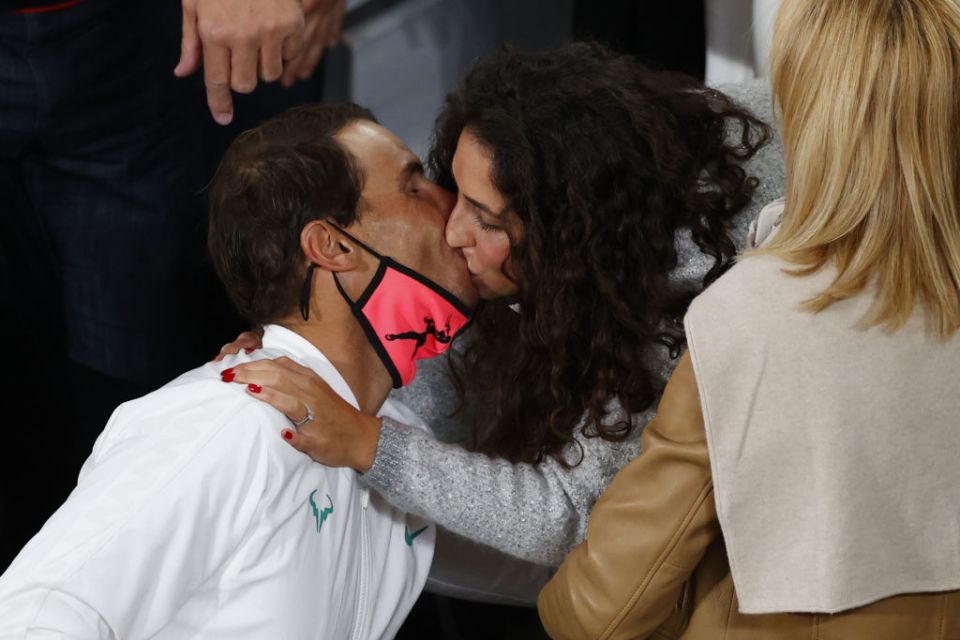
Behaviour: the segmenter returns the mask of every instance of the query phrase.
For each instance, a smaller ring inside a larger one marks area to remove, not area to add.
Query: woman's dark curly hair
[[[478,317],[479,333],[454,371],[489,372],[496,378],[495,427],[483,436],[480,450],[515,461],[536,462],[548,455],[569,466],[563,451],[581,422],[585,436],[621,441],[632,431],[629,420],[605,424],[611,399],[631,414],[648,409],[661,391],[661,382],[648,365],[651,345],[663,344],[676,358],[684,343],[681,319],[697,290],[679,290],[668,282],[668,273],[678,265],[675,234],[686,227],[701,250],[716,261],[701,285],[706,286],[728,267],[737,250],[727,232],[728,221],[748,203],[757,184],[738,163],[752,156],[769,137],[768,127],[722,94],[684,76],[652,72],[633,59],[594,44],[576,43],[543,53],[525,53],[506,46],[473,67],[461,88],[449,96],[436,123],[429,164],[439,184],[455,190],[451,166],[460,135],[467,128],[492,155],[492,178],[518,223],[508,230],[521,314],[504,313],[505,302],[486,305]]]

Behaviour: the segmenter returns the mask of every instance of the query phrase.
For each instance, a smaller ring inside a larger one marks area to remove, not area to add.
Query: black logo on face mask
[[[424,318],[425,330],[421,332],[412,331],[396,334],[388,334],[384,337],[387,341],[406,340],[416,340],[416,345],[411,359],[415,358],[417,352],[426,342],[428,336],[432,335],[438,343],[445,344],[449,343],[452,339],[451,333],[450,318],[447,319],[444,330],[437,331],[435,321],[429,316]]]

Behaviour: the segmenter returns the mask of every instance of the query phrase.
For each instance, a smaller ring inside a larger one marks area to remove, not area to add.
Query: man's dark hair
[[[334,140],[333,136],[351,122],[359,120],[376,121],[370,111],[353,104],[329,105],[316,104],[293,108],[238,136],[225,153],[211,185],[209,212],[208,247],[217,272],[240,314],[255,325],[273,322],[297,308],[306,268],[300,245],[301,230],[310,220],[329,219],[346,228],[357,219],[364,174],[353,157]]]

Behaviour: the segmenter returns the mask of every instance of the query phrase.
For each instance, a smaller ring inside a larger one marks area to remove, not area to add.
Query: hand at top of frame
[[[300,0],[182,0],[183,12],[181,58],[173,73],[181,78],[195,72],[202,64],[209,108],[215,120],[222,125],[230,124],[234,115],[231,90],[241,93],[251,93],[256,86],[259,77],[268,82],[279,80],[284,70],[284,61],[292,60],[300,54],[304,44],[305,14]]]
[[[291,87],[297,79],[304,80],[312,76],[326,50],[335,46],[339,40],[346,11],[347,0],[304,0],[303,4],[305,17],[304,46],[299,55],[286,62],[280,83],[285,87]]]
[[[374,462],[379,441],[381,424],[379,419],[360,412],[334,392],[314,371],[282,356],[274,360],[264,359],[237,365],[231,369],[229,381],[246,385],[249,394],[281,411],[295,425],[283,432],[283,437],[295,448],[307,454],[314,460],[328,466],[352,468],[361,473],[368,471]]]

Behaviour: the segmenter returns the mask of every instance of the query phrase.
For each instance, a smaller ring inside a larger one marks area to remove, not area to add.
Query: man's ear
[[[313,220],[306,224],[301,232],[300,239],[301,248],[307,260],[325,270],[336,272],[342,272],[354,269],[359,266],[359,255],[352,243],[346,242],[342,234],[330,223],[324,220]]]

